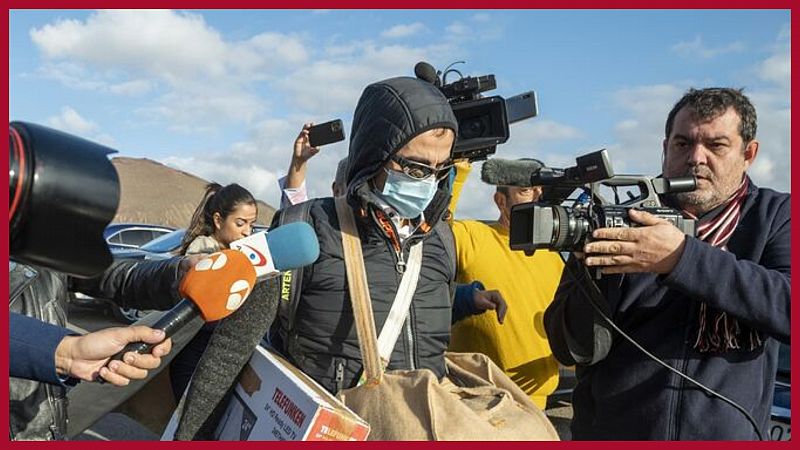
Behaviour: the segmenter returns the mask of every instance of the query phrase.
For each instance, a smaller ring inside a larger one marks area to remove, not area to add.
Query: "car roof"
[[[105,236],[123,229],[136,228],[156,229],[161,230],[172,231],[176,228],[168,226],[151,224],[139,223],[111,223],[105,228],[104,233]]]

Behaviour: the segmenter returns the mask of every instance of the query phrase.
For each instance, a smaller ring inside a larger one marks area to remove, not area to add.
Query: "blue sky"
[[[221,183],[238,182],[274,206],[279,198],[276,179],[285,173],[294,139],[303,122],[342,118],[348,135],[354,107],[364,85],[390,76],[413,75],[413,64],[424,59],[440,69],[457,60],[467,61],[457,67],[466,75],[496,74],[498,89],[490,93],[506,97],[529,90],[538,91],[540,116],[511,126],[511,139],[496,151],[499,158],[535,157],[553,166],[569,166],[579,154],[608,147],[616,172],[658,174],[664,119],[672,105],[688,87],[721,86],[744,87],[758,109],[761,152],[750,172],[757,184],[790,191],[790,12],[785,10],[743,11],[556,11],[550,10],[322,11],[45,11],[11,10],[9,28],[9,117],[48,125],[112,146],[124,156],[149,158]],[[347,153],[347,141],[324,148],[311,162],[308,175],[310,195],[327,196],[337,161]],[[491,199],[492,188],[481,184],[475,172],[467,184],[456,216],[489,219],[498,216]]]

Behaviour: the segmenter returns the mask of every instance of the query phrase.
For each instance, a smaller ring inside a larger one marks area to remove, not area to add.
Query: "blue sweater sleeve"
[[[484,290],[484,287],[480,281],[475,281],[469,284],[461,284],[457,285],[456,290],[452,313],[452,324],[469,316],[481,313],[475,306],[474,301],[474,290]]]
[[[744,236],[747,241],[764,240],[755,247],[764,247],[755,261],[746,259],[731,252],[723,251],[695,238],[687,238],[683,254],[675,268],[663,281],[672,287],[699,301],[703,301],[720,310],[727,312],[752,326],[788,344],[790,336],[791,274],[791,255],[790,242],[791,214],[788,194],[779,199],[772,197],[756,214],[757,220],[753,220],[748,228],[754,231]]]
[[[9,353],[10,363],[10,376],[34,380],[62,386],[63,379],[57,375],[55,367],[55,352],[58,345],[64,337],[75,333],[68,329],[46,323],[30,317],[15,313],[10,313],[10,349]]]

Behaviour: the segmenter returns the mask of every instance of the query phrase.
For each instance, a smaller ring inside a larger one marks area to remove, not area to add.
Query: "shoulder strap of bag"
[[[302,287],[303,274],[304,269],[301,267],[290,271],[284,272],[281,278],[281,285],[280,300],[278,308],[278,315],[287,330],[292,330],[294,327],[294,319]],[[309,200],[292,206],[282,211],[277,225],[282,225],[295,222],[304,222],[308,223],[310,218],[310,207],[313,200]]]
[[[378,349],[382,362],[388,364],[391,358],[391,354],[394,348],[402,330],[402,326],[406,319],[411,302],[417,286],[421,268],[423,244],[421,240],[411,246],[405,271],[392,306],[378,338]]]
[[[451,305],[454,303],[455,299],[457,267],[457,260],[455,238],[450,223],[446,221],[442,220],[435,225],[433,230],[440,238],[445,248],[451,270],[449,282],[450,299]]]
[[[434,227],[434,231],[440,238],[445,248],[449,261],[452,272],[451,275],[454,279],[457,271],[457,262],[455,238],[450,224],[443,220],[437,223]]]
[[[347,203],[345,196],[335,198],[336,210],[341,230],[347,278],[350,296],[364,369],[363,375],[368,385],[380,383],[382,375],[382,368],[377,348],[378,344],[377,335],[364,265],[360,239],[351,207]]]

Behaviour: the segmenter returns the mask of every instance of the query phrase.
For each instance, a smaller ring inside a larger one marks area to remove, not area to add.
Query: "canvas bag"
[[[447,374],[441,382],[431,370],[395,370],[385,371],[378,350],[378,341],[358,234],[353,213],[345,198],[336,198],[336,207],[341,229],[348,283],[364,370],[363,383],[358,386],[340,391],[337,395],[348,407],[370,424],[369,440],[559,440],[556,431],[545,415],[514,382],[485,355],[474,353],[446,353],[445,358]]]

